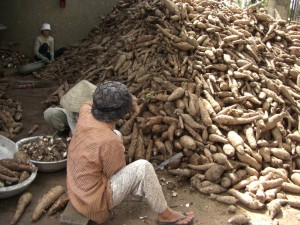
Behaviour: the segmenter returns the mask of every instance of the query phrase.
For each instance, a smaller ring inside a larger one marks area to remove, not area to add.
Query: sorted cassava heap
[[[299,70],[300,42],[300,23],[294,22],[289,24],[278,16],[274,18],[261,8],[259,3],[243,9],[215,1],[191,1],[150,0],[146,1],[120,1],[111,13],[101,18],[100,24],[93,29],[89,36],[41,74],[45,77],[66,79],[70,82],[86,79],[94,83],[98,83],[108,80],[115,80],[126,84],[131,92],[139,97],[141,109],[118,123],[126,144],[128,162],[143,158],[158,164],[176,152],[184,152],[184,158],[171,163],[169,173],[183,177],[191,177],[191,184],[203,194],[213,194],[212,199],[233,204],[238,201],[252,209],[260,209],[267,206],[271,217],[275,218],[280,209],[281,204],[288,204],[299,209],[300,201],[296,200],[286,199],[285,192],[300,193],[299,173],[300,165],[300,127],[299,120],[300,106],[299,102],[300,80]],[[215,194],[226,192],[231,196],[220,197]]]
[[[32,172],[36,171],[36,167],[32,164],[31,164],[26,161],[21,161],[16,158],[14,159],[1,159],[0,162],[0,189],[7,186],[11,186],[23,182],[29,178]]]

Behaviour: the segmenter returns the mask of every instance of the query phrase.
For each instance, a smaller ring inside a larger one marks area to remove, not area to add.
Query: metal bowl
[[[19,73],[23,74],[27,74],[35,71],[43,67],[44,67],[45,63],[44,61],[38,61],[36,62],[27,64],[23,65],[22,65],[17,68]]]
[[[45,162],[30,160],[36,167],[38,167],[39,172],[53,172],[61,170],[65,168],[66,168],[67,159],[62,160],[53,162]]]
[[[11,197],[16,195],[24,191],[28,188],[29,185],[33,182],[36,177],[37,173],[37,171],[33,172],[32,172],[30,177],[26,180],[18,184],[6,187],[4,187],[0,188],[0,199]],[[14,142],[10,140],[5,137],[0,135],[0,151],[1,149],[0,159],[11,158],[13,158],[14,153],[17,152],[17,148]],[[31,164],[33,163],[28,162]]]
[[[31,160],[32,159],[28,160],[35,165],[38,169],[39,172],[53,172],[61,170],[65,168],[66,167],[67,159],[59,160],[60,161],[46,162]],[[25,144],[29,141],[35,140],[43,136],[33,136],[35,137],[30,137],[22,139],[17,142],[16,143],[18,150],[21,145]]]

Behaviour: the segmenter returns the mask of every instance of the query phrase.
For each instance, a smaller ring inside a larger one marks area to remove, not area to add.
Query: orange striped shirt
[[[98,121],[92,116],[91,111],[92,102],[88,102],[82,105],[76,127],[68,150],[67,171],[67,185],[70,201],[77,211],[92,220],[98,223],[102,223],[108,218],[108,210],[112,205],[112,193],[109,181],[109,178],[125,166],[125,157],[124,155],[125,149],[123,144],[111,128],[109,124]]]

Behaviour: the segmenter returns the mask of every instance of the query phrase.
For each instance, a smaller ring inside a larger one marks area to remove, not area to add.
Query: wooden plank
[[[72,206],[71,202],[69,202],[67,206],[61,216],[60,220],[60,224],[63,225],[87,225],[89,221],[89,219],[81,214]]]

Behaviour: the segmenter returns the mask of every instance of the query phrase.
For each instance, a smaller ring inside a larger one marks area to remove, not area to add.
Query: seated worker
[[[152,210],[157,213],[157,219],[156,223],[160,225],[183,225],[192,224],[194,217],[193,212],[183,213],[175,211],[168,207],[160,184],[152,164],[145,160],[138,160],[126,166],[125,159],[125,148],[122,142],[113,131],[113,127],[119,119],[121,119],[133,109],[138,110],[137,100],[136,97],[131,95],[125,85],[118,82],[107,82],[98,86],[93,95],[93,101],[85,103],[81,106],[78,121],[71,141],[68,149],[67,170],[67,187],[70,200],[74,208],[79,212],[91,220],[97,223],[104,223],[108,217],[108,210],[120,204],[125,198],[131,194],[138,196],[144,197]]]
[[[42,60],[48,62],[53,61],[58,57],[63,54],[63,52],[67,49],[65,48],[61,48],[55,51],[54,50],[54,39],[50,34],[51,29],[50,24],[46,23],[43,23],[41,29],[41,35],[39,35],[36,39],[34,49],[35,59],[36,61],[40,61]]]
[[[78,83],[65,94],[61,99],[60,104],[63,108],[59,107],[53,107],[49,108],[44,111],[44,118],[47,123],[55,130],[60,134],[68,135],[70,130],[72,134],[75,128],[80,107],[84,103],[92,99],[92,95],[96,88],[96,86],[86,80],[83,80]]]

